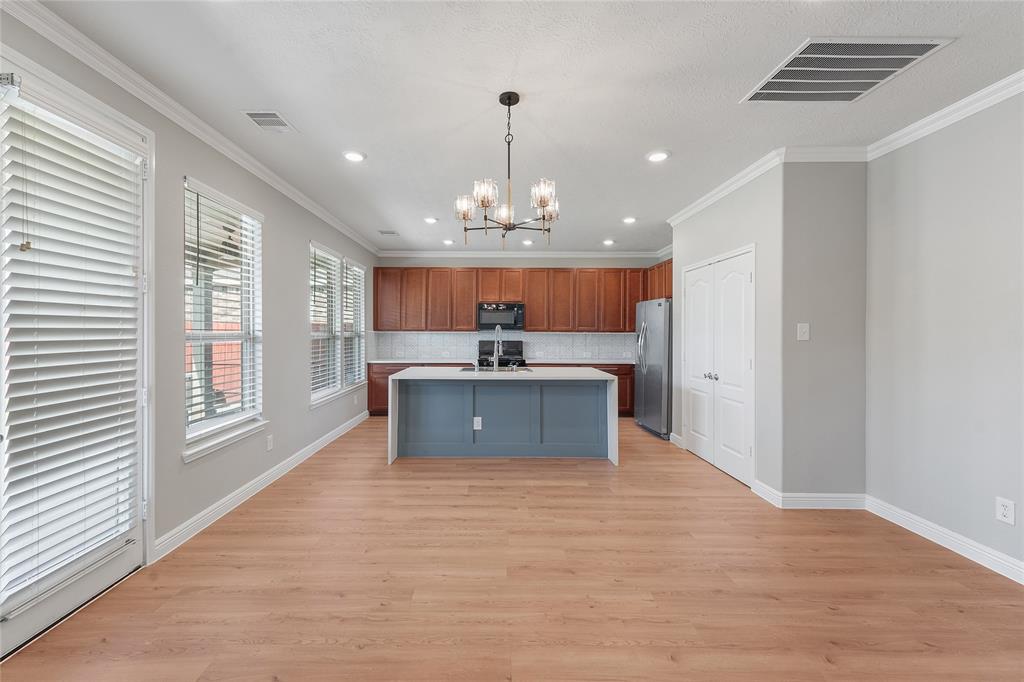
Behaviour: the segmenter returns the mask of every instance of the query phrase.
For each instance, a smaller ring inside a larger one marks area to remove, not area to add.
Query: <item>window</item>
[[[339,390],[342,384],[341,359],[341,316],[342,262],[340,258],[322,246],[310,243],[309,315],[311,334],[311,400],[315,402]]]
[[[365,332],[365,267],[346,259],[344,265],[343,335],[344,339],[344,385],[351,386],[364,382],[366,377]]]
[[[262,350],[261,293],[261,216],[187,177],[185,187],[185,425],[188,438],[194,439],[226,426],[261,417],[261,354]]]
[[[2,315],[0,461],[0,614],[5,628],[37,617],[26,604],[63,589],[101,558],[130,553],[129,545],[141,538],[138,520],[141,409],[141,259],[144,156],[0,87],[0,150],[2,161],[2,214],[3,274],[0,292]],[[14,632],[30,636],[37,627],[14,625]]]

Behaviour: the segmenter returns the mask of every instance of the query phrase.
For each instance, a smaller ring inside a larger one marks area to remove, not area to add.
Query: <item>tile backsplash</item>
[[[635,333],[554,333],[506,331],[502,335],[503,340],[522,340],[527,361],[540,362],[589,362],[596,361],[625,364],[632,363],[635,358]],[[401,332],[370,332],[368,347],[370,360],[470,360],[477,357],[479,340],[493,340],[493,333]]]

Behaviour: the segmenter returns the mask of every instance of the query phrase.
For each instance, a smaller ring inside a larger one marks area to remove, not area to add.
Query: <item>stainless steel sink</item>
[[[494,368],[490,367],[482,367],[478,370],[472,367],[464,367],[459,370],[462,372],[488,372],[511,373],[531,372],[531,368],[518,368],[514,369],[509,367]]]

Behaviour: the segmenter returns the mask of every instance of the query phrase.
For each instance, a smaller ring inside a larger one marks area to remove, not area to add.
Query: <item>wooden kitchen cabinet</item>
[[[452,284],[452,268],[431,268],[428,272],[426,307],[426,329],[433,331],[450,331],[452,327],[452,301],[453,297]]]
[[[569,332],[575,330],[575,270],[570,268],[548,269],[549,275],[548,279],[547,326],[549,331],[556,331]]]
[[[526,269],[524,273],[524,289],[523,293],[524,313],[524,330],[529,331],[548,331],[550,327],[549,313],[550,269]]]
[[[388,411],[388,378],[395,373],[409,367],[416,366],[412,364],[393,364],[369,363],[367,370],[368,383],[367,396],[367,409],[370,415],[386,415]]]
[[[586,268],[576,270],[576,279],[573,299],[575,303],[575,331],[599,331],[599,306],[598,301],[599,269]]]
[[[406,330],[421,331],[427,329],[427,313],[426,309],[427,297],[427,268],[404,268],[402,272],[401,285],[401,329]]]
[[[494,268],[478,269],[478,293],[480,302],[501,302],[501,270]]]
[[[607,269],[599,269],[599,293],[598,297],[599,319],[599,331],[614,332],[622,332],[626,330],[625,300],[625,271],[621,269]]]
[[[381,331],[397,331],[402,329],[401,310],[401,292],[403,268],[377,267],[374,271],[374,329]]]
[[[673,272],[672,259],[669,259],[664,262],[663,279],[663,298],[671,299],[673,296]]]
[[[523,302],[524,298],[524,271],[521,269],[502,269],[500,272],[500,282],[501,302]]]
[[[645,270],[641,268],[633,268],[625,271],[625,331],[633,331],[636,327],[635,323],[636,319],[636,304],[644,299]]]
[[[452,331],[473,331],[477,330],[478,291],[477,268],[453,268],[452,273]]]

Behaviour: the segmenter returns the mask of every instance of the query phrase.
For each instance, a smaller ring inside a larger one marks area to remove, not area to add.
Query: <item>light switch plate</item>
[[[797,341],[810,341],[810,327],[809,323],[797,323]]]
[[[473,417],[473,430],[477,431],[482,430],[482,417]]]

